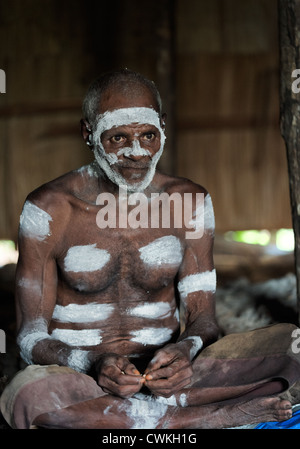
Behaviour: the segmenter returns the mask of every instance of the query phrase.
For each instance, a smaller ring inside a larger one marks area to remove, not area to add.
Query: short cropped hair
[[[90,86],[84,98],[82,108],[83,116],[93,128],[96,124],[96,118],[97,118],[101,96],[107,89],[114,87],[118,90],[123,92],[129,96],[140,91],[144,88],[147,88],[152,94],[156,102],[156,106],[160,116],[162,112],[162,103],[160,94],[154,82],[148,79],[139,73],[128,69],[122,69],[122,70],[107,72],[96,79]]]

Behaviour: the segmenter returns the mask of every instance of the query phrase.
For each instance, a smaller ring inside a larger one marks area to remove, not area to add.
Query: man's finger
[[[157,370],[166,365],[169,365],[174,359],[174,357],[163,351],[160,351],[149,363],[146,369],[144,374],[149,374],[149,373]]]

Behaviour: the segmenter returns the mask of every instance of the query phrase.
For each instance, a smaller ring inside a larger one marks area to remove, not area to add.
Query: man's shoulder
[[[31,192],[29,194],[26,199],[40,208],[48,212],[56,213],[62,209],[66,213],[66,208],[72,201],[75,196],[79,186],[78,185],[82,179],[82,178],[90,169],[88,165],[83,167],[70,171],[54,179],[43,184]]]
[[[190,193],[194,194],[197,193],[201,193],[206,196],[208,193],[206,189],[202,185],[198,184],[187,178],[167,175],[163,175],[163,179],[164,189],[168,194],[177,193],[183,194],[186,193]]]

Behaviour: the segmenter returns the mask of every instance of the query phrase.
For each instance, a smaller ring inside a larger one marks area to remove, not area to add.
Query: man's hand
[[[193,372],[188,353],[180,344],[171,344],[156,352],[154,357],[149,364],[145,371],[145,384],[155,395],[160,396],[168,397],[184,388],[190,384]]]
[[[145,382],[145,380],[133,364],[125,357],[114,354],[105,354],[100,356],[96,364],[96,368],[98,376],[98,383],[104,391],[110,394],[118,396],[122,398],[129,398],[139,391]]]

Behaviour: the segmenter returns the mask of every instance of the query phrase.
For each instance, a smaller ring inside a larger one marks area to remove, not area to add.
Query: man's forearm
[[[31,363],[44,365],[49,364],[56,364],[70,367],[80,372],[87,372],[91,368],[94,358],[92,352],[73,347],[70,346],[58,340],[54,340],[50,336],[39,341],[33,346],[32,351]]]
[[[202,348],[207,346],[217,340],[219,333],[219,328],[217,324],[216,320],[206,320],[202,319],[186,325],[185,329],[180,336],[178,340],[178,343],[186,345],[190,352],[191,361],[196,355]]]

